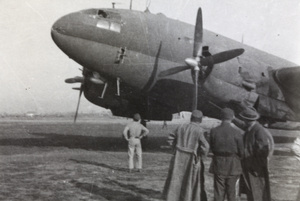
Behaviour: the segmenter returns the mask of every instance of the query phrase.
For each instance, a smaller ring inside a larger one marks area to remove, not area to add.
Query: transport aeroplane
[[[182,111],[191,111],[196,108],[202,110],[205,116],[216,118],[220,118],[220,108],[231,107],[237,115],[244,107],[252,106],[260,113],[262,122],[269,123],[290,121],[299,122],[300,118],[300,67],[288,61],[212,32],[203,29],[202,10],[198,9],[195,26],[177,20],[171,19],[161,14],[153,14],[146,10],[145,12],[121,9],[97,9],[93,8],[72,13],[62,17],[54,23],[51,32],[52,37],[57,46],[70,58],[83,66],[82,76],[66,79],[66,83],[81,83],[79,89],[79,98],[75,117],[76,121],[80,99],[82,93],[92,103],[111,110],[114,116],[130,117],[138,111],[146,120],[172,120],[172,114]]]

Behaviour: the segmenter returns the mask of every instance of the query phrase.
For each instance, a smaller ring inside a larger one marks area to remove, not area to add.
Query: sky
[[[50,33],[51,27],[57,19],[69,13],[89,8],[112,8],[112,2],[116,2],[116,8],[129,8],[130,0],[12,0],[0,0],[0,45],[0,71],[0,95],[0,114],[21,114],[28,113],[47,114],[71,112],[75,112],[78,96],[78,91],[72,90],[76,85],[70,85],[63,83],[66,78],[82,75],[78,69],[82,67],[71,60],[53,43]],[[189,23],[194,25],[198,6],[202,7],[204,28],[254,47],[267,52],[286,59],[299,65],[300,61],[300,0],[290,0],[286,1],[276,0],[195,0],[133,0],[131,9],[145,11],[147,4],[151,13],[163,13],[168,17]],[[103,112],[102,108],[92,105],[83,96],[80,108],[80,113],[94,113]]]

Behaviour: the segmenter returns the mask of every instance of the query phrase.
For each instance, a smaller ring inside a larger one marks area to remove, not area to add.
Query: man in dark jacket
[[[259,117],[259,114],[254,109],[248,108],[241,112],[240,116],[244,121],[246,125],[246,128],[243,141],[244,141],[244,157],[242,162],[243,170],[243,177],[246,185],[246,189],[247,197],[248,201],[271,201],[270,186],[269,182],[268,163],[268,157],[270,153],[270,144],[268,131],[261,125],[256,121]]]
[[[240,176],[242,172],[241,161],[243,150],[243,140],[242,131],[232,125],[231,122],[234,117],[234,111],[228,108],[222,109],[222,121],[221,125],[217,127],[212,129],[210,135],[210,144],[212,153],[214,154],[210,168],[210,173],[214,173],[214,201],[224,201],[226,196],[228,201],[236,201],[236,183]]]

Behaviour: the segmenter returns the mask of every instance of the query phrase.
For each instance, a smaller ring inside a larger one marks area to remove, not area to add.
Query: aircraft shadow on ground
[[[161,192],[150,189],[145,189],[139,188],[134,185],[126,184],[121,183],[117,181],[107,179],[105,183],[105,184],[113,187],[112,189],[110,188],[101,188],[97,186],[94,184],[79,182],[73,180],[69,183],[73,183],[76,187],[87,191],[95,195],[98,195],[107,199],[108,200],[118,200],[121,198],[126,201],[142,201],[148,200],[141,196],[137,196],[133,194],[129,193],[132,192],[144,195],[152,199],[160,199],[161,197]],[[124,189],[126,192],[119,190],[111,190],[114,189],[120,189],[120,188]]]
[[[112,166],[102,163],[98,163],[93,161],[87,161],[72,159],[69,160],[80,164],[86,164],[93,165],[105,168],[116,171],[128,172],[128,168],[124,168]]]
[[[111,137],[107,136],[105,137],[101,137],[77,135],[69,135],[53,133],[29,133],[34,137],[30,138],[18,138],[0,139],[0,146],[11,146],[34,147],[66,147],[72,149],[81,149],[99,151],[127,151],[127,141],[121,137]],[[172,151],[169,149],[164,149],[160,148],[168,146],[167,141],[167,137],[163,136],[161,137],[148,137],[142,141],[143,151],[152,152],[166,152],[170,153]],[[275,145],[276,144],[293,143],[296,138],[294,137],[278,136],[274,136]],[[290,156],[294,153],[280,150],[275,150],[274,155]]]
[[[122,190],[114,190],[110,188],[99,187],[94,184],[88,183],[78,182],[74,180],[72,180],[71,183],[72,183],[78,188],[82,190],[88,191],[88,192],[97,196],[100,196],[108,200],[119,200],[121,199],[125,201],[145,201],[145,199],[143,197],[135,195],[133,193],[121,191]]]
[[[139,188],[134,185],[130,184],[126,184],[113,180],[111,180],[107,179],[107,184],[112,185],[118,186],[123,188],[126,189],[130,190],[137,193],[145,195],[152,198],[153,199],[160,199],[161,197],[162,192],[153,190],[151,189],[145,189]]]
[[[72,149],[79,149],[107,151],[127,151],[127,141],[121,137],[104,137],[86,136],[78,135],[68,135],[52,133],[29,133],[34,137],[30,138],[18,138],[0,139],[0,146],[11,146],[34,147],[66,147]],[[167,141],[166,143],[167,137],[149,137],[144,141],[142,142],[144,151],[154,152],[159,151],[167,151],[169,150],[164,150],[159,147],[163,146],[167,146]]]

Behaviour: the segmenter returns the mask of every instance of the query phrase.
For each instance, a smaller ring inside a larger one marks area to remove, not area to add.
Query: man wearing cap
[[[140,123],[141,119],[141,117],[137,112],[133,117],[133,122],[129,123],[125,128],[123,132],[124,139],[125,138],[128,142],[128,152],[129,162],[128,160],[129,166],[129,172],[133,172],[132,171],[134,167],[134,155],[136,152],[137,158],[137,168],[139,172],[141,171],[142,167],[142,152],[141,139],[149,133],[149,130],[144,126]]]
[[[209,149],[209,145],[204,136],[204,130],[200,125],[203,116],[202,112],[198,110],[193,110],[191,117],[191,122],[186,124],[180,125],[174,132],[170,134],[169,139],[169,143],[173,146],[174,153],[171,160],[167,179],[164,187],[163,194],[164,199],[168,201],[206,201],[207,198],[204,186],[204,164],[202,160],[202,157],[207,155]]]
[[[273,155],[274,150],[275,146],[274,140],[272,135],[266,128],[265,130],[265,134],[266,134],[268,138],[269,148],[268,160],[270,160]],[[248,129],[248,127],[246,123],[245,122],[245,121],[235,118],[234,118],[232,122],[238,127],[243,130],[244,130],[244,131]],[[256,109],[252,107],[246,107],[245,110],[254,110],[256,113]]]
[[[214,155],[212,161],[209,172],[214,174],[214,201],[224,201],[226,196],[228,201],[236,201],[236,183],[242,173],[241,160],[243,153],[243,138],[241,130],[240,130],[232,125],[231,122],[234,118],[234,111],[228,108],[222,109],[222,121],[221,125],[215,128],[211,129],[210,136],[210,142],[211,150]]]
[[[270,150],[268,135],[268,131],[261,125],[256,121],[259,117],[259,114],[254,109],[248,108],[240,113],[240,116],[245,123],[246,127],[243,142],[244,140],[244,157],[242,161],[243,173],[243,177],[245,182],[246,188],[246,192],[248,201],[271,201],[270,186],[269,182],[268,163],[268,157]]]

